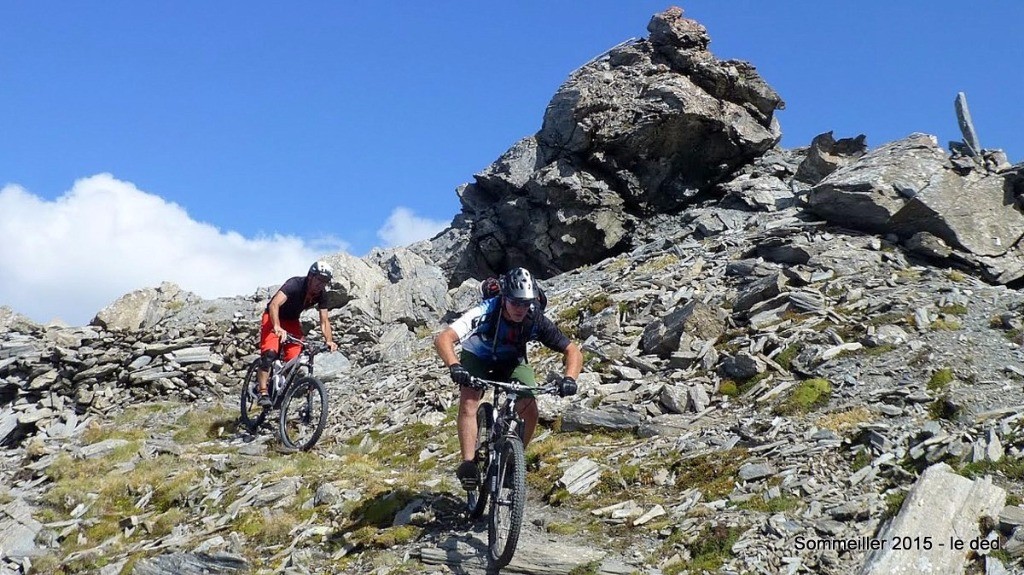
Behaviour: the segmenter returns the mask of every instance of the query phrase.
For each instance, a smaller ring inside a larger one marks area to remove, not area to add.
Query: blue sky
[[[547,102],[571,71],[622,40],[645,36],[650,16],[672,5],[664,2],[603,0],[584,3],[525,0],[490,6],[475,2],[12,2],[0,7],[0,226],[6,245],[0,252],[0,302],[41,322],[56,318],[80,325],[123,293],[169,280],[207,297],[245,293],[302,272],[317,255],[344,249],[359,256],[376,246],[400,245],[429,235],[447,225],[460,208],[454,191],[519,139],[538,131]],[[701,0],[683,4],[686,15],[707,26],[716,56],[750,61],[787,102],[779,115],[785,148],[807,145],[816,134],[832,129],[838,138],[864,133],[871,148],[918,131],[935,134],[941,143],[960,138],[952,105],[957,91],[966,92],[983,147],[1005,149],[1013,163],[1024,159],[1020,24],[1024,17],[1024,2],[790,2]]]

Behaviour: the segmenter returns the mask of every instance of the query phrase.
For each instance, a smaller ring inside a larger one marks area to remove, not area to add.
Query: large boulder
[[[382,270],[361,259],[344,252],[323,258],[334,268],[334,275],[325,299],[325,307],[333,309],[343,306],[354,300],[359,300],[364,304],[374,301],[376,291],[388,282]]]
[[[7,306],[0,306],[0,333],[5,333],[10,331],[25,332],[30,332],[38,330],[41,326],[27,317],[15,311]]]
[[[938,145],[934,136],[913,133],[909,138],[887,144],[832,172],[809,191],[807,198],[809,210],[831,222],[849,228],[878,233],[896,233],[916,252],[936,258],[950,257],[949,249],[930,249],[921,243],[924,238],[937,238],[939,247],[947,246],[958,250],[957,259],[976,265],[991,280],[1006,283],[1020,279],[1022,272],[1017,244],[1024,235],[1024,216],[1020,211],[1015,174],[962,168],[954,163]]]
[[[124,295],[96,314],[90,325],[101,327],[113,331],[132,331],[154,326],[166,317],[188,305],[195,305],[203,301],[199,295],[184,290],[172,282],[163,282],[159,287],[139,289]]]
[[[449,306],[447,291],[447,282],[440,268],[428,262],[424,258],[405,248],[399,248],[388,250],[374,250],[366,259],[377,264],[384,273],[389,282],[381,285],[376,295],[380,321],[384,324],[398,322],[410,327],[436,325]]]
[[[479,277],[522,264],[544,277],[600,260],[625,248],[627,235],[639,218],[685,206],[700,192],[708,190],[777,144],[782,134],[773,115],[784,103],[747,62],[717,60],[707,49],[710,39],[701,24],[683,17],[681,9],[673,8],[654,16],[648,27],[650,38],[621,44],[572,73],[549,103],[540,132],[520,141],[459,191],[465,220],[452,227],[469,227],[471,246],[457,255],[434,259],[450,277],[449,286],[456,286],[468,277]]]
[[[851,164],[838,168],[810,190],[807,199],[809,210],[831,222],[857,229],[876,232],[888,232],[891,218],[906,205],[907,201],[927,187],[934,177],[950,166],[946,155],[933,136],[925,134],[912,134],[908,138],[887,144],[869,152]]]
[[[927,186],[910,200],[892,219],[897,231],[907,235],[923,231],[931,233],[949,244],[979,256],[1002,256],[1024,235],[1024,219],[1015,201],[1011,184],[1001,175],[972,173],[964,177],[951,170],[944,170],[934,176]]]
[[[796,180],[814,185],[842,166],[848,165],[866,153],[867,149],[864,135],[860,135],[855,138],[846,138],[835,141],[832,131],[818,135],[814,138],[808,150],[806,158],[801,162],[795,175]]]
[[[892,575],[965,573],[968,557],[973,554],[972,546],[989,534],[979,528],[985,518],[993,522],[1005,505],[1006,491],[994,485],[989,477],[973,481],[957,474],[947,464],[939,463],[926,469],[906,497],[899,513],[890,524],[886,525],[876,539],[887,544],[869,553],[860,571],[861,575]],[[908,546],[894,546],[894,540],[915,542]],[[953,547],[958,541],[963,547]]]

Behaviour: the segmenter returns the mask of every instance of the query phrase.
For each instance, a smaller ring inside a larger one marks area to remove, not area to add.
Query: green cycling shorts
[[[536,389],[537,385],[533,368],[528,363],[512,362],[494,362],[486,361],[464,350],[460,354],[460,362],[467,371],[475,377],[497,381],[508,382],[515,379],[527,386]],[[524,392],[519,395],[526,397],[535,397],[533,392]]]

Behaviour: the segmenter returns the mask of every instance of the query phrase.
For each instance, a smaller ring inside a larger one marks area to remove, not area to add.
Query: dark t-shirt
[[[280,292],[284,293],[287,299],[279,308],[279,319],[284,320],[298,320],[301,312],[318,304],[318,309],[322,309],[322,304],[323,296],[326,290],[315,296],[310,301],[305,301],[306,290],[307,286],[307,276],[297,276],[289,279],[279,288]],[[269,312],[269,302],[266,309]]]

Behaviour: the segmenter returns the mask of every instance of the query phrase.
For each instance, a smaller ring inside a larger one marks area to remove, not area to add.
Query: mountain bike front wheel
[[[242,385],[240,401],[240,422],[250,433],[254,433],[265,420],[268,414],[268,410],[258,405],[257,376],[261,360],[257,359],[250,366],[247,371]]]
[[[504,437],[497,449],[497,472],[490,486],[492,490],[488,540],[489,557],[495,569],[500,569],[510,562],[515,552],[518,541],[525,508],[526,490],[526,475],[523,445],[517,436]]]
[[[281,402],[279,424],[280,439],[286,449],[305,451],[311,449],[319,439],[327,423],[328,407],[327,392],[322,382],[313,377],[302,377],[287,386]]]

